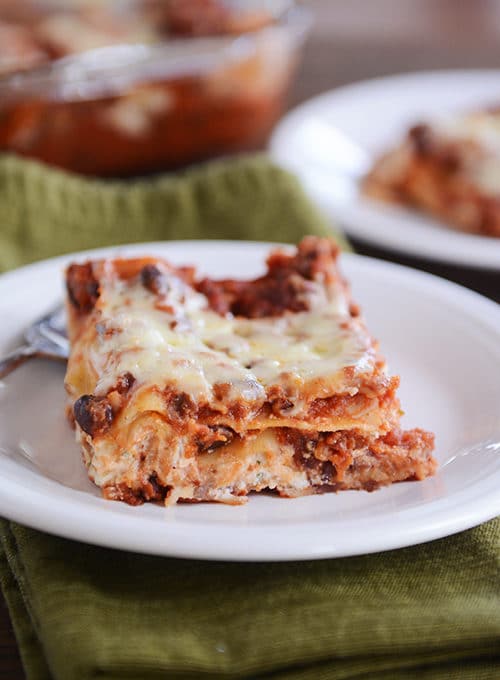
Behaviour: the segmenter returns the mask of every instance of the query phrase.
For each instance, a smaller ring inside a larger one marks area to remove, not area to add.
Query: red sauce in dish
[[[166,169],[174,169],[194,162],[237,151],[261,148],[282,111],[295,60],[291,50],[269,36],[263,43],[257,42],[251,54],[202,74],[144,81],[130,89],[98,98],[64,101],[54,96],[26,91],[13,97],[0,98],[0,149],[40,160],[58,167],[83,174],[101,176],[130,176]],[[271,17],[263,12],[232,14],[218,0],[193,0],[169,3],[167,14],[164,5],[144,0],[144,17],[153,22],[157,31],[182,36],[221,34],[233,34],[272,23]],[[49,61],[56,51],[48,45],[46,29],[43,33],[45,42],[39,41]],[[95,15],[89,16],[92,21],[95,29]]]

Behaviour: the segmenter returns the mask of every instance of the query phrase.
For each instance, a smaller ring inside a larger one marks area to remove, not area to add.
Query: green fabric
[[[112,182],[88,179],[51,169],[43,165],[12,156],[0,156],[0,272],[35,260],[84,249],[126,243],[171,239],[242,239],[283,242],[296,242],[306,233],[331,234],[322,217],[306,198],[295,177],[274,165],[263,155],[223,160],[188,170],[181,174],[164,175],[146,180]],[[347,243],[339,236],[345,248]]]
[[[0,520],[0,582],[9,607],[28,680],[165,680],[269,678],[276,680],[338,680],[351,679],[496,680],[500,675],[500,526],[500,519],[462,534],[421,546],[367,557],[289,564],[239,564],[188,561],[143,556],[84,545],[48,535]],[[306,233],[327,233],[327,227],[305,197],[295,179],[260,156],[221,161],[180,174],[135,182],[110,183],[77,178],[16,158],[0,157],[0,267],[6,269],[39,258],[74,250],[124,242],[178,238],[238,238],[294,242]]]
[[[3,521],[0,533],[4,554],[3,580],[27,670],[28,680],[47,680],[50,676],[39,655],[42,649],[55,680],[124,680],[258,678],[278,680],[404,679],[445,680],[498,680],[500,674],[500,519],[465,533],[416,547],[369,556],[301,563],[267,564],[201,562],[143,556],[90,546],[51,536]],[[8,586],[15,579],[18,589]]]

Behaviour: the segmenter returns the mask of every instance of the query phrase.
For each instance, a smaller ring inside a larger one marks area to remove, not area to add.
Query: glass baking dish
[[[183,0],[183,4],[144,0],[139,2],[122,2],[115,6],[121,17],[142,17],[134,26],[133,40],[126,42],[114,23],[111,44],[107,44],[104,36],[80,29],[75,11],[65,9],[57,20],[57,10],[50,8],[53,35],[62,37],[63,47],[52,41],[50,50],[29,42],[32,20],[26,20],[17,36],[3,42],[18,59],[18,67],[0,76],[0,151],[18,153],[77,173],[107,177],[131,176],[180,167],[209,158],[261,147],[282,112],[300,50],[311,23],[311,14],[306,8],[282,0],[239,3],[234,0]],[[170,21],[168,36],[152,36],[147,20],[160,8],[166,6],[179,8],[175,21]],[[205,17],[203,8],[217,9],[217,4],[223,6],[225,14]],[[20,26],[20,21],[8,15],[3,27]]]

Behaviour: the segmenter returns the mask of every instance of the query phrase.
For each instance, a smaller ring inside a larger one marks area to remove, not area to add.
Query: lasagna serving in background
[[[338,249],[330,240],[308,237],[294,250],[274,250],[268,257],[266,275],[253,281],[202,279],[192,267],[177,267],[160,258],[109,259],[73,264],[66,270],[71,351],[66,379],[70,414],[90,477],[101,489],[106,498],[137,504],[147,501],[215,501],[240,504],[251,491],[274,490],[286,498],[345,489],[374,489],[397,481],[422,479],[434,472],[433,435],[420,429],[401,431],[399,424],[401,412],[396,392],[400,380],[387,374],[385,362],[368,332],[337,265]]]
[[[363,190],[369,197],[407,205],[427,212],[462,231],[496,237],[500,237],[500,108],[443,118],[434,122],[413,126],[400,145],[379,158],[363,182]]]

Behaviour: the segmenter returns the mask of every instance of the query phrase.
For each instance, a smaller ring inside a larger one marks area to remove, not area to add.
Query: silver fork
[[[36,321],[25,331],[24,336],[26,343],[0,359],[0,380],[28,359],[37,357],[61,360],[66,360],[69,355],[69,343],[66,333],[66,317],[63,305],[58,306]]]

